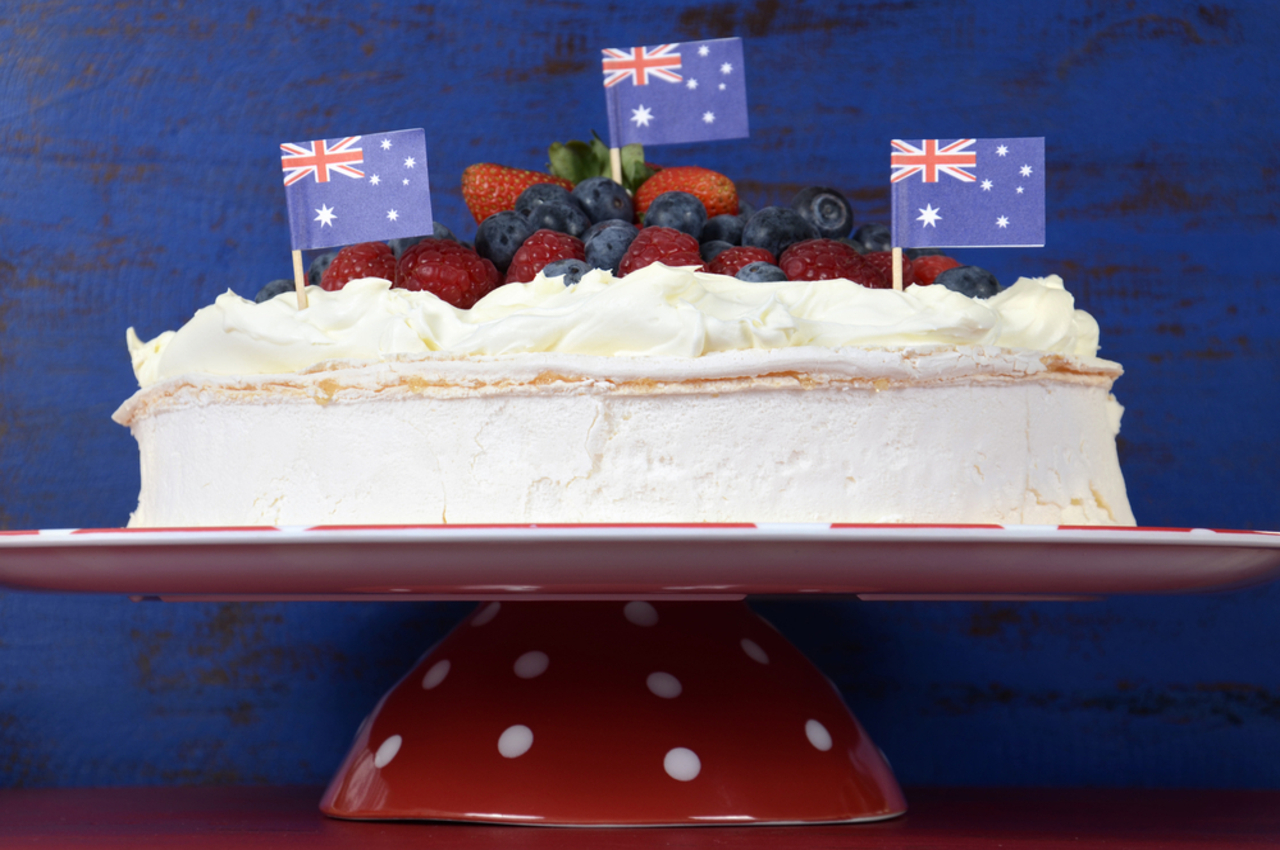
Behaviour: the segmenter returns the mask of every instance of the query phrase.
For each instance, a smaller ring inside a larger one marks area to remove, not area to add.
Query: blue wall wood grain
[[[541,168],[547,144],[604,127],[598,48],[736,34],[746,38],[752,138],[713,146],[651,149],[654,162],[703,164],[731,175],[755,205],[784,201],[802,185],[818,181],[846,190],[863,221],[887,219],[886,140],[896,136],[1047,136],[1050,243],[1043,249],[963,253],[1003,278],[1057,272],[1102,326],[1103,355],[1124,362],[1122,460],[1136,514],[1144,525],[1280,528],[1277,223],[1280,10],[1269,0],[1241,2],[734,2],[413,4],[45,2],[0,7],[0,528],[122,525],[137,493],[136,449],[108,415],[134,388],[122,337],[130,323],[145,337],[178,325],[227,287],[250,297],[266,280],[289,275],[287,227],[276,159],[278,142],[412,126],[426,127],[437,217],[468,239],[474,232],[456,183],[463,166],[481,160]],[[908,783],[1280,786],[1280,635],[1274,586],[1223,596],[1068,604],[761,604],[763,610],[834,678]],[[405,604],[139,605],[119,599],[0,593],[0,785],[324,781],[338,761],[360,716],[466,606]]]

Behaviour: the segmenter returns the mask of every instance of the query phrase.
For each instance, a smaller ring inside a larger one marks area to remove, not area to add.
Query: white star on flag
[[[632,109],[632,116],[631,120],[638,126],[642,126],[647,127],[652,119],[652,112],[641,104],[638,109]]]
[[[702,119],[703,122],[709,124],[713,123],[715,121],[715,117],[714,113],[708,111],[703,114]]]
[[[698,55],[704,57],[708,55],[710,51],[708,46],[704,44],[698,48]]]
[[[1018,186],[1016,189],[1016,193],[1019,194],[1023,194],[1024,190],[1023,186]]]
[[[726,84],[722,83],[720,83],[718,87],[719,90],[722,91],[726,90]]]
[[[730,63],[726,62],[721,65],[720,70],[722,74],[726,74],[732,73],[733,67]]]
[[[370,181],[371,185],[377,186],[381,183],[379,175],[375,174],[370,176]]]
[[[992,181],[988,179],[984,179],[981,184],[982,191],[990,191],[993,185]]]
[[[1020,168],[1019,175],[1026,177],[1031,175],[1032,171],[1031,167],[1029,165],[1025,165]]]
[[[998,146],[996,150],[997,154],[1002,157],[1007,155],[1008,150],[1007,146],[1003,145]]]
[[[318,214],[314,220],[321,222],[321,226],[332,226],[332,221],[336,218],[333,208],[323,205],[320,209],[315,210]]]
[[[404,178],[402,181],[402,185],[409,185],[409,181],[410,182],[408,178]]]
[[[407,157],[404,161],[404,166],[411,169],[415,167],[416,163],[414,157]]]
[[[1005,216],[999,216],[996,221],[997,226],[1001,228],[1007,228],[1009,223],[1009,219]]]
[[[694,90],[698,88],[698,83],[695,78],[691,78],[686,82],[686,87],[690,90]]]
[[[382,150],[389,150],[392,145],[390,139],[382,139],[381,146]]]
[[[922,221],[924,227],[932,226],[936,227],[936,222],[941,219],[940,213],[940,209],[934,209],[931,204],[927,204],[926,207],[918,211],[922,214],[915,220]]]
[[[399,216],[396,210],[393,209],[388,211],[387,215],[388,221],[396,221]]]

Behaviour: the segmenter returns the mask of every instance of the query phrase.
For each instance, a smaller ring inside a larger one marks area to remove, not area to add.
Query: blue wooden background
[[[652,148],[651,161],[721,169],[756,206],[783,201],[811,181],[844,189],[864,220],[887,220],[888,138],[1043,135],[1048,139],[1049,244],[1043,249],[960,253],[1004,279],[1057,271],[1102,326],[1103,353],[1127,366],[1116,391],[1127,408],[1119,450],[1135,511],[1142,525],[1280,529],[1277,182],[1280,9],[1273,0],[1080,2],[655,2],[321,3],[72,2],[0,3],[0,528],[116,526],[125,522],[138,488],[135,443],[108,415],[134,388],[123,336],[130,323],[146,338],[178,325],[228,287],[246,296],[290,271],[278,142],[425,126],[437,217],[469,239],[475,230],[460,200],[459,172],[475,160],[541,168],[547,144],[604,129],[599,48],[739,34],[746,39],[752,138],[712,146]],[[1228,595],[1055,604],[771,602],[757,606],[832,676],[908,784],[1280,786],[1280,589],[1273,585]],[[325,782],[361,716],[414,659],[469,608],[462,604],[135,604],[123,599],[0,592],[0,786]]]

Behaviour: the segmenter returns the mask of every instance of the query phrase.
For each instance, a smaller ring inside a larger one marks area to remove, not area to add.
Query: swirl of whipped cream
[[[336,293],[308,287],[309,308],[298,311],[292,292],[258,304],[227,291],[180,328],[143,343],[130,327],[127,341],[140,386],[186,374],[251,375],[291,373],[333,359],[376,360],[387,356],[440,351],[463,355],[553,352],[623,357],[656,356],[695,357],[716,351],[816,346],[835,349],[851,346],[889,348],[920,344],[993,345],[1094,358],[1098,349],[1098,325],[1090,315],[1076,308],[1060,277],[1025,278],[988,300],[973,299],[939,286],[911,286],[902,292],[867,288],[846,280],[760,283],[655,264],[620,279],[603,270],[590,271],[573,288],[539,274],[532,282],[498,287],[469,310],[457,310],[432,294],[392,288],[388,281],[372,278],[352,281]]]

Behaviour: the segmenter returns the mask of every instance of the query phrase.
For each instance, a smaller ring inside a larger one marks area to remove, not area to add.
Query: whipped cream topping
[[[1043,351],[1092,360],[1099,349],[1099,325],[1089,314],[1076,308],[1060,277],[1024,278],[989,299],[979,301],[938,286],[911,286],[902,292],[867,288],[846,280],[760,283],[655,264],[619,279],[604,270],[589,271],[573,288],[539,274],[532,282],[501,285],[469,310],[457,310],[430,293],[393,289],[388,281],[375,278],[355,280],[336,293],[308,287],[309,308],[299,310],[292,292],[258,304],[227,291],[183,326],[144,343],[130,327],[127,342],[140,387],[185,374],[260,375],[293,373],[331,359],[379,361],[392,356],[442,352],[459,355],[493,355],[542,352],[624,357],[654,356],[695,358],[715,352],[812,346],[830,349],[857,347],[895,348],[923,345],[979,345]]]

